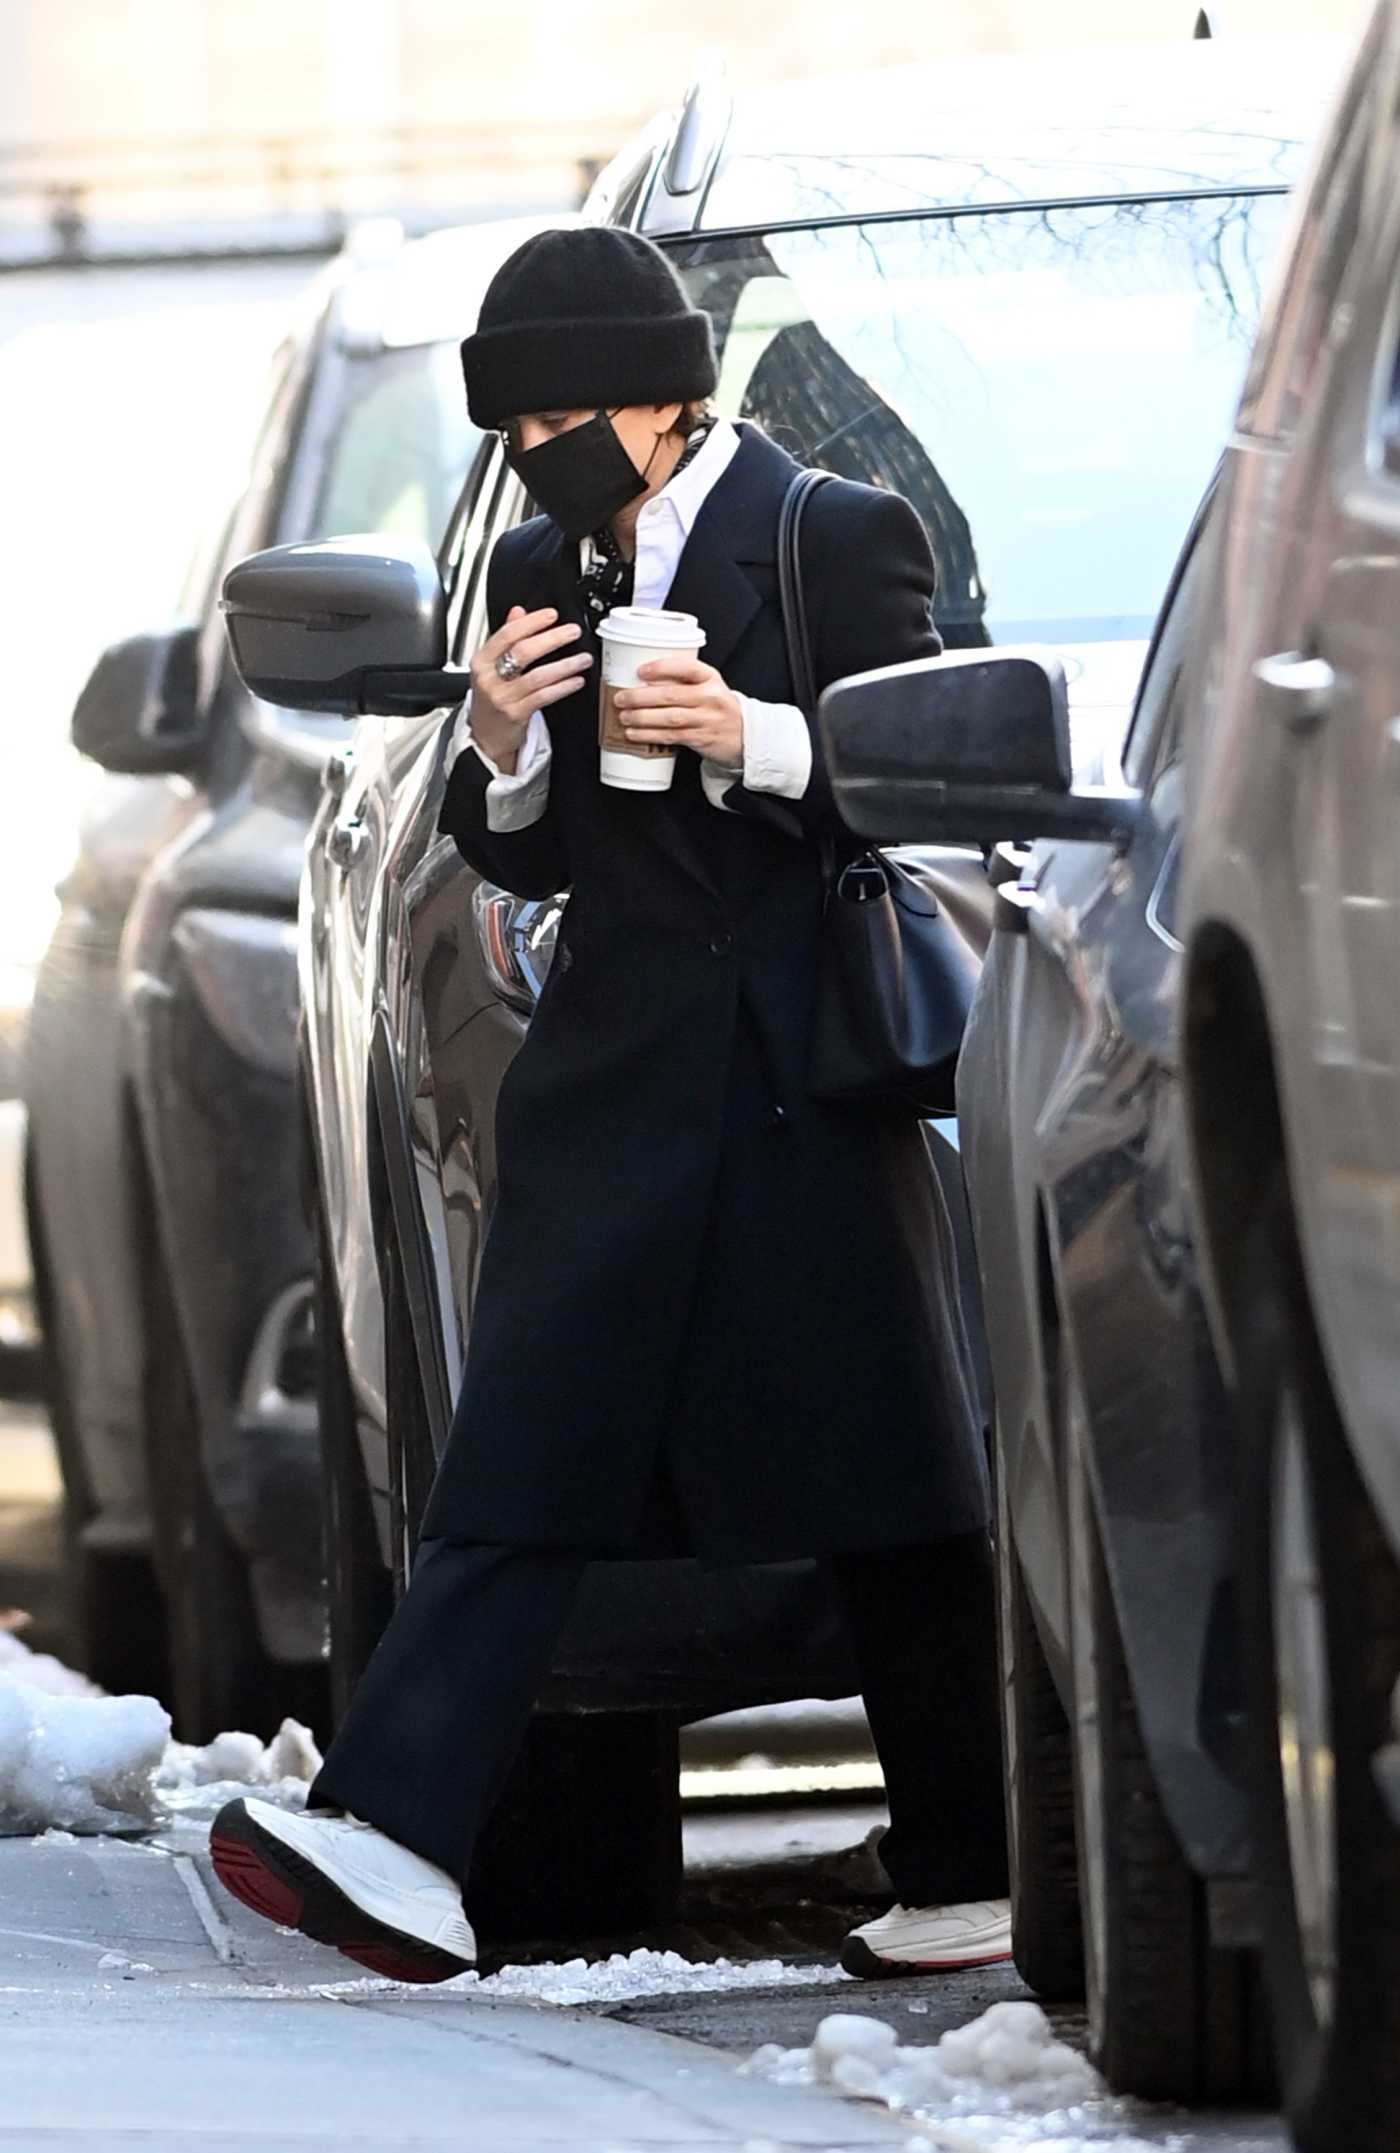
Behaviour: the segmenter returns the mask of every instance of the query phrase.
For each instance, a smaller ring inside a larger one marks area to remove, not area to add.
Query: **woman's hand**
[[[555,625],[558,610],[550,608],[528,613],[519,605],[512,607],[503,625],[484,642],[471,663],[472,684],[470,720],[472,738],[503,771],[513,773],[532,712],[573,693],[582,685],[593,658],[585,651],[571,654],[527,672],[523,669],[554,651],[565,651],[583,632],[576,624]],[[523,670],[503,679],[496,662],[509,651]]]
[[[627,737],[640,743],[657,743],[668,747],[685,746],[723,766],[741,767],[745,748],[741,702],[716,669],[691,656],[679,654],[646,662],[638,668],[638,685],[616,691],[614,702]]]

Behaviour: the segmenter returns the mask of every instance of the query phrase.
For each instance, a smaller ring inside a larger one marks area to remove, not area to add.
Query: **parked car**
[[[38,982],[26,1053],[29,1213],[69,1518],[82,1662],[105,1683],[168,1695],[180,1733],[200,1738],[231,1724],[269,1729],[284,1707],[321,1717],[324,1630],[310,1249],[297,1186],[295,905],[303,851],[327,756],[348,728],[253,702],[228,662],[216,599],[223,568],[253,546],[380,524],[436,540],[473,454],[453,342],[426,340],[399,306],[390,263],[352,247],[315,280],[276,357],[244,491],[201,551],[181,621],[123,641],[101,657],[73,713],[74,742],[111,774],[91,807]]]
[[[1305,2153],[1400,2145],[1400,2036],[1395,2015],[1400,1918],[1400,940],[1396,805],[1400,752],[1400,4],[1377,6],[1305,192],[1289,258],[1263,329],[1221,479],[1217,579],[1202,614],[1203,656],[1187,717],[1182,1064],[1207,1302],[1236,1412],[1244,1678],[1267,1977],[1286,2108]]]
[[[1078,756],[1090,773],[1121,725],[1178,535],[1204,480],[1256,318],[1256,261],[1270,244],[1311,104],[1312,49],[1266,44],[1246,55],[1186,42],[1145,71],[1138,58],[979,64],[764,93],[730,106],[701,89],[604,173],[586,211],[659,238],[716,327],[722,412],[758,420],[801,455],[847,475],[898,488],[919,506],[940,558],[942,631],[955,648],[1037,636],[1058,642],[1074,672]],[[482,634],[484,558],[529,504],[491,442],[474,465],[443,552],[445,575],[399,548],[405,598],[429,608],[423,695],[364,693],[370,716],[334,767],[309,848],[301,918],[307,1114],[325,1264],[320,1310],[331,1496],[331,1651],[339,1695],[353,1682],[406,1565],[467,1349],[474,1275],[494,1189],[494,1098],[547,972],[564,898],[522,901],[475,878],[436,829],[447,737],[440,705],[461,692],[443,660],[464,661]],[[514,1796],[524,1847],[514,1869],[538,1878],[542,1903],[591,1919],[589,1880],[550,1870],[549,1798],[567,1750],[571,1810],[609,1851],[600,1888],[618,1920],[661,1908],[674,1882],[676,1822],[654,1796],[675,1755],[644,1728],[750,1701],[850,1687],[823,1595],[810,1568],[719,1577],[601,1567],[564,1648]],[[354,702],[324,693],[311,660],[298,699],[342,711]],[[957,1195],[956,1156],[934,1135],[930,1149]]]
[[[955,654],[925,677],[834,689],[825,700],[839,801],[855,828],[882,839],[1000,842],[997,926],[959,1065],[958,1110],[992,1359],[1007,1768],[1016,1960],[1028,1983],[1049,1997],[1088,1993],[1091,2052],[1117,2090],[1170,2099],[1234,2098],[1261,2089],[1267,2068],[1253,1944],[1250,1814],[1242,1774],[1228,1417],[1194,1261],[1178,1068],[1179,882],[1185,728],[1223,574],[1221,524],[1213,494],[1196,519],[1169,587],[1130,722],[1098,737],[1098,787],[1087,786],[1064,721],[1061,667],[1046,659]],[[1235,285],[1230,366],[1216,377],[1218,430],[1202,427],[1200,455],[1212,456],[1248,355],[1265,267],[1281,233],[1277,216],[1250,235],[1248,279]],[[1268,155],[1276,179],[1300,170],[1297,135]],[[959,747],[972,683],[977,671],[978,738]],[[1318,61],[1303,92],[1318,113],[1325,83]],[[888,726],[902,711],[909,732],[891,762]]]

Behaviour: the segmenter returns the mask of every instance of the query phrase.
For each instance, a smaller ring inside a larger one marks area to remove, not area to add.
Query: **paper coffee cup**
[[[706,641],[697,619],[690,614],[645,606],[614,608],[601,621],[598,631],[603,650],[599,707],[600,776],[603,783],[623,789],[658,791],[672,784],[676,759],[676,751],[659,744],[629,742],[614,701],[617,689],[636,685],[639,667],[646,661],[679,652],[697,653]]]

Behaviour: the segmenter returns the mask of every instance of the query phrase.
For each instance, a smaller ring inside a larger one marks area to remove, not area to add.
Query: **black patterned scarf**
[[[611,527],[606,525],[589,537],[590,565],[581,573],[579,586],[589,624],[595,629],[604,615],[615,607],[629,606],[634,598],[635,562],[624,557]],[[685,447],[668,481],[668,486],[693,461],[717,421],[713,415],[703,418],[688,437]]]

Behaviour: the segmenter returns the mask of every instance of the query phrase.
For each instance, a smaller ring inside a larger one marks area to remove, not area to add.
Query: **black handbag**
[[[825,1101],[901,1105],[921,1115],[952,1113],[955,1067],[985,947],[993,893],[978,855],[945,850],[895,860],[871,845],[842,857],[834,834],[822,839],[824,903],[808,1068],[809,1095]],[[796,697],[805,714],[815,715],[817,699],[801,572],[800,533],[804,503],[831,474],[804,469],[792,482],[781,506],[778,536],[778,575],[790,672]],[[944,905],[950,884],[956,903]]]

